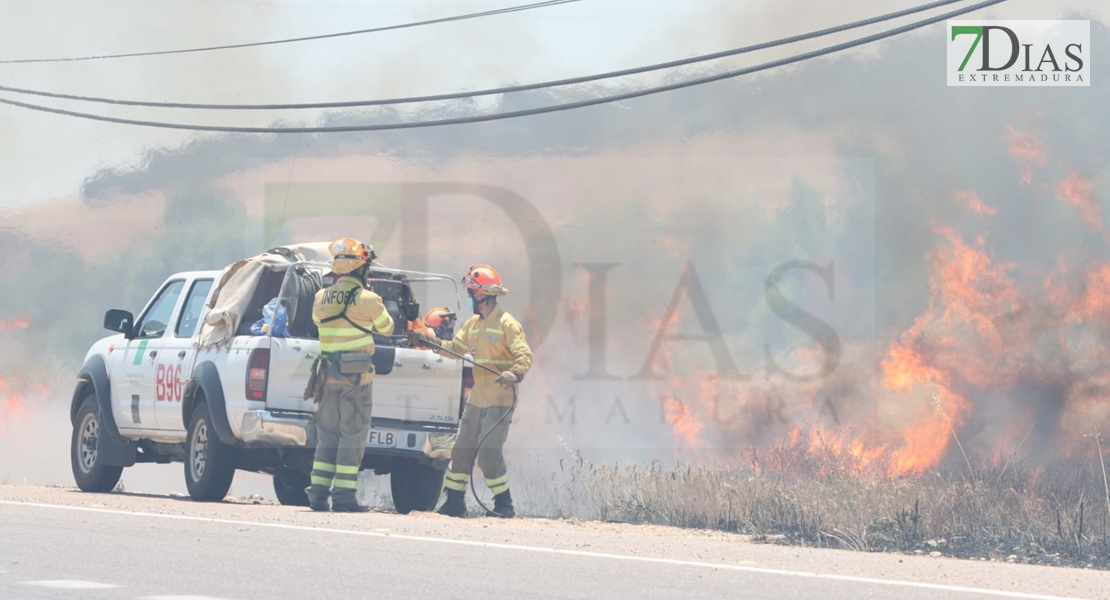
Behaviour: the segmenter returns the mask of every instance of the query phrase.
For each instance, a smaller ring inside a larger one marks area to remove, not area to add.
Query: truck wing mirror
[[[108,330],[124,334],[126,339],[133,339],[134,335],[133,329],[134,325],[134,318],[131,312],[125,310],[115,309],[111,309],[106,312],[104,319],[104,327]]]

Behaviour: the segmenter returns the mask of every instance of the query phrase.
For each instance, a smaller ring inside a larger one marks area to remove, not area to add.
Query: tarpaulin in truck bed
[[[328,251],[329,241],[280,246],[238,261],[224,269],[208,305],[209,310],[201,327],[196,346],[203,348],[209,348],[223,344],[229,344],[238,329],[246,311],[250,309],[250,304],[264,272],[273,267],[301,261],[307,261],[330,264],[331,257]]]

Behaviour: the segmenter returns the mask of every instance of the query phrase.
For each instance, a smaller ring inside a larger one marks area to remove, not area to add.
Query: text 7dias
[[[1090,86],[1090,21],[949,21],[947,39],[947,78],[949,86],[1010,86],[1017,85],[1050,86]]]

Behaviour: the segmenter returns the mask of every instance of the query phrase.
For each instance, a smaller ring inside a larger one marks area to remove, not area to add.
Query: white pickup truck
[[[71,461],[76,484],[86,492],[108,492],[117,485],[123,469],[139,462],[183,462],[188,493],[199,502],[223,500],[237,469],[273,474],[275,496],[284,504],[304,506],[315,443],[314,402],[303,398],[312,363],[319,354],[316,328],[311,319],[312,300],[330,267],[326,243],[287,245],[237,262],[221,271],[182,272],[169,276],[136,317],[126,310],[108,310],[104,326],[117,334],[93,343],[79,372],[70,410],[72,424]],[[374,264],[369,286],[382,297],[396,324],[393,336],[376,336],[372,423],[362,468],[389,475],[394,505],[399,513],[433,509],[440,495],[449,450],[472,379],[468,365],[411,347],[405,338],[406,326],[420,314],[410,283],[452,281],[449,276],[392,270]],[[265,334],[250,331],[276,297],[287,318],[283,324],[271,317]]]

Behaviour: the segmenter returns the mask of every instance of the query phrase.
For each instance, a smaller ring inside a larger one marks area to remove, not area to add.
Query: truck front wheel
[[[120,480],[123,468],[106,466],[99,461],[98,442],[101,435],[106,435],[101,426],[101,417],[94,392],[89,392],[84,398],[77,414],[71,438],[71,467],[77,485],[81,491],[99,493],[110,492]]]
[[[407,514],[412,511],[429,511],[434,510],[442,491],[445,471],[434,466],[418,463],[413,459],[398,460],[390,474],[391,491],[395,508],[399,514]]]
[[[210,502],[223,500],[231,486],[235,471],[235,448],[223,444],[218,438],[213,426],[208,402],[201,402],[192,413],[186,443],[186,453],[184,469],[188,493],[194,500]]]

